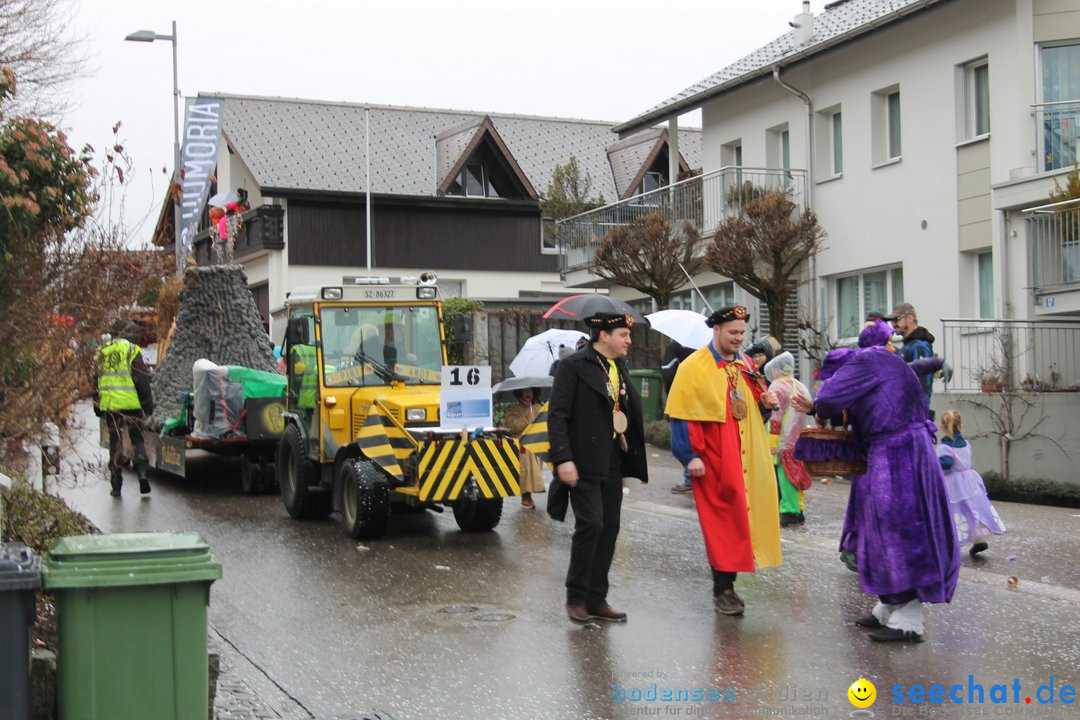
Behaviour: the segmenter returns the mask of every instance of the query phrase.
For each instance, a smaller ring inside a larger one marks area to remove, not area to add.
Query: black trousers
[[[148,463],[141,423],[143,414],[141,410],[127,410],[123,411],[105,411],[104,415],[109,436],[109,471],[114,476],[119,476],[122,470],[116,461],[120,454],[122,446],[122,433],[126,426],[133,448],[135,457],[131,461],[135,468],[142,471],[140,475],[145,474]]]
[[[622,498],[621,454],[618,444],[612,441],[609,477],[603,479],[593,478],[581,478],[576,486],[569,491],[570,504],[575,516],[575,524],[566,583],[568,604],[585,604],[590,610],[605,603],[608,590],[608,576],[620,527]]]

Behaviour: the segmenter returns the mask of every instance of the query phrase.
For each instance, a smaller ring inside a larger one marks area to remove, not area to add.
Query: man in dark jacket
[[[901,303],[894,308],[892,319],[895,327],[903,336],[903,345],[899,353],[906,362],[910,364],[918,360],[931,357],[933,353],[934,336],[925,328],[919,325],[916,310],[910,303]],[[920,380],[925,396],[926,406],[929,412],[933,381],[933,373],[920,375]]]
[[[553,381],[548,420],[549,458],[555,468],[558,481],[569,490],[569,502],[576,518],[566,582],[568,619],[577,624],[597,620],[623,622],[627,614],[614,609],[607,603],[608,575],[619,530],[624,477],[636,477],[647,483],[647,473],[641,400],[628,374],[624,359],[629,351],[632,316],[617,314],[596,314],[584,320],[591,331],[591,343],[560,362]]]

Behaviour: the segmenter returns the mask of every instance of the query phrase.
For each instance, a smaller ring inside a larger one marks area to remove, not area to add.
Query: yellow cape
[[[727,396],[728,390],[725,372],[716,369],[716,360],[710,348],[707,344],[693,353],[680,363],[668,397],[665,411],[669,417],[684,420],[722,422],[726,421]]]
[[[743,461],[751,540],[756,564],[760,568],[778,566],[782,560],[780,541],[778,501],[773,463],[763,419],[744,375],[738,372],[735,388],[747,402],[748,412],[744,419],[737,422],[744,456]],[[666,406],[667,415],[674,419],[704,422],[726,422],[728,385],[726,371],[716,368],[716,360],[709,346],[705,346],[680,363]]]

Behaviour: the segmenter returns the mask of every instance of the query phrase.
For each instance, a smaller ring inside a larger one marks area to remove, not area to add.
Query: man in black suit
[[[549,456],[560,482],[569,489],[569,502],[576,518],[566,582],[568,618],[574,623],[585,623],[592,619],[619,622],[626,621],[626,613],[615,610],[607,603],[608,575],[619,530],[623,477],[636,477],[647,483],[647,473],[641,400],[629,377],[624,359],[631,345],[630,329],[634,321],[629,314],[597,314],[585,319],[592,342],[560,362],[553,381],[548,420]]]

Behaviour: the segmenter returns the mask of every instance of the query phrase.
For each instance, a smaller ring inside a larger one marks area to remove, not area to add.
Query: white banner
[[[440,428],[465,428],[470,429],[485,428],[493,426],[491,384],[491,368],[487,366],[442,366],[441,389]]]
[[[180,198],[176,208],[175,220],[177,261],[178,267],[182,267],[185,259],[191,255],[193,239],[198,230],[198,223],[208,199],[211,181],[216,169],[217,156],[220,143],[224,108],[224,100],[219,98],[187,98],[185,102],[184,129],[181,154],[182,174],[180,180]]]

